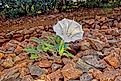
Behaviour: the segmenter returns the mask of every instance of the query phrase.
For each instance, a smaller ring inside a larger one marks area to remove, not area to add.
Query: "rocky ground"
[[[78,49],[78,51],[76,51],[75,56],[74,58],[70,58],[64,57],[60,58],[59,56],[55,58],[54,56],[50,56],[47,54],[40,54],[41,57],[37,60],[30,60],[29,57],[28,53],[27,53],[22,50],[26,47],[35,44],[29,39],[32,37],[39,37],[44,36],[47,34],[44,32],[53,33],[52,26],[53,25],[44,26],[40,26],[34,27],[27,29],[22,29],[6,32],[1,32],[0,35],[0,81],[121,81],[121,15],[103,16],[97,16],[97,15],[92,18],[84,19],[79,19],[78,17],[78,22],[82,24],[83,24],[84,36],[83,40],[81,40],[77,41],[74,45],[72,45],[75,50]]]

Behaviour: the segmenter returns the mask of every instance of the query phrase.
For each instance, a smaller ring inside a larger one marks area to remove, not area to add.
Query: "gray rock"
[[[89,55],[87,56],[83,56],[82,58],[84,61],[92,66],[94,66],[96,68],[103,68],[101,69],[106,68],[106,65],[104,64],[105,63],[99,60],[101,60],[98,55]]]
[[[14,33],[14,31],[8,33],[4,36],[7,38],[12,38],[12,37]]]
[[[88,72],[89,69],[94,68],[85,62],[83,61],[85,60],[79,59],[76,64],[76,67],[80,68],[83,72]]]
[[[94,78],[92,76],[87,73],[85,73],[81,76],[80,77],[80,81],[90,81]]]
[[[53,62],[51,69],[52,67],[52,71],[56,71],[58,69],[62,67],[62,65],[54,63]]]
[[[15,49],[14,47],[9,47],[11,48],[8,48],[6,52],[9,53],[13,53]]]
[[[44,70],[39,67],[40,66],[31,65],[28,67],[31,74],[32,75],[40,76],[41,75],[44,73]]]
[[[105,43],[99,40],[90,38],[88,40],[93,49],[97,50],[98,51],[102,50],[105,45]]]

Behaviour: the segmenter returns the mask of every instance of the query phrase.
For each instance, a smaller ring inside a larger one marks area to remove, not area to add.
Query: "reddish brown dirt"
[[[53,25],[55,22],[56,21],[59,19],[65,18],[76,19],[78,21],[82,20],[80,19],[94,18],[95,16],[96,15],[105,16],[109,16],[117,14],[120,14],[121,12],[121,8],[116,8],[112,10],[107,10],[109,11],[102,9],[80,9],[77,11],[72,12],[60,13],[53,14],[47,15],[42,15],[34,17],[22,17],[15,19],[0,19],[0,32],[1,32],[5,31],[3,32],[9,31],[21,29],[33,27],[40,26],[44,26]],[[107,14],[108,12],[108,15]]]

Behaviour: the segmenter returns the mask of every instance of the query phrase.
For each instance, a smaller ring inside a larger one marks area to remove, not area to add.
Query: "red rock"
[[[107,29],[109,27],[107,26],[101,26],[101,29]]]
[[[24,29],[22,33],[22,34],[27,35],[27,34],[31,34],[32,32],[27,29]]]
[[[28,68],[22,67],[24,68],[19,69],[20,74],[20,78],[21,78],[27,75],[28,73],[29,75],[29,71]]]
[[[118,26],[116,27],[121,28],[121,22],[116,25]]]
[[[42,80],[46,81],[47,75],[46,74],[42,74],[39,79]]]
[[[67,64],[63,67],[61,71],[63,76],[64,76],[64,81],[70,80],[71,79],[75,79],[81,76],[83,72],[81,70],[77,69],[72,65],[74,64],[68,64],[70,63]]]
[[[80,52],[75,55],[75,56],[79,58],[83,55],[80,54],[82,53]]]
[[[108,40],[113,39],[113,36],[111,35],[105,35],[105,36]]]
[[[113,24],[115,28],[116,26],[117,28],[118,23],[117,19],[116,21],[115,19]]]
[[[94,80],[90,80],[93,81],[100,81],[96,79],[92,79]]]
[[[13,53],[10,53],[6,55],[5,53],[5,57],[9,58],[13,58],[17,55]]]
[[[33,79],[31,75],[27,75],[21,78],[23,79],[20,81],[33,81]]]
[[[98,26],[96,23],[95,28],[96,29],[100,29],[101,28],[99,24]]]
[[[38,63],[39,67],[45,67],[43,68],[51,67],[52,63],[51,62],[47,60],[42,60],[44,61],[41,61]]]
[[[21,52],[22,52],[23,48],[21,46],[17,45],[16,49],[13,51],[18,54]]]
[[[0,45],[4,43],[10,39],[0,39]]]
[[[117,76],[121,75],[120,72],[114,69],[115,70],[105,71],[102,75],[101,77],[100,75],[100,81],[114,81],[116,76]]]
[[[120,65],[120,61],[119,61],[118,57],[113,54],[111,54],[109,55],[104,58],[107,63],[110,63],[108,64],[116,68]]]
[[[107,20],[107,17],[102,17],[98,20],[104,22]]]
[[[22,34],[20,33],[15,33],[13,36],[13,38],[17,38],[22,37]]]
[[[47,75],[46,78],[46,80],[44,81],[59,81],[59,79],[63,78],[62,73],[61,75],[61,70],[60,69],[52,73]]]
[[[0,68],[0,74],[4,69],[1,65]]]
[[[69,64],[67,63],[75,64],[70,60],[72,59],[66,58],[62,58],[62,60],[64,64]]]
[[[96,14],[95,19],[99,20],[99,19],[102,17],[97,15]]]
[[[52,73],[52,68],[48,68],[47,70],[48,74]]]
[[[117,76],[115,79],[115,81],[121,81],[121,76]]]
[[[6,77],[13,76],[14,73],[18,72],[20,68],[25,67],[27,66],[29,62],[24,62],[22,63],[16,64],[15,66],[9,69],[6,69],[1,72],[0,73],[0,79],[1,81]]]
[[[3,67],[5,68],[9,68],[13,67],[14,63],[11,58],[9,58],[5,60],[2,64]]]
[[[90,28],[90,25],[86,24],[84,24],[85,29],[86,28]],[[85,30],[84,29],[84,31],[85,31]]]
[[[57,58],[57,60],[56,58],[54,62],[58,64],[62,64],[62,60]]]
[[[43,30],[44,28],[44,26],[39,26],[37,27]]]
[[[100,70],[96,69],[90,69],[89,71],[89,75],[90,73],[94,78],[99,79],[100,79],[101,75],[102,77],[102,72]]]
[[[6,33],[2,32],[0,32],[0,36],[5,36]]]
[[[24,40],[23,39],[23,37],[17,37],[19,38],[15,38],[15,40],[20,41]]]
[[[22,53],[18,55],[19,56],[14,57],[14,62],[17,63],[21,61],[27,59],[25,58],[29,58],[28,57],[26,53]]]
[[[4,54],[2,53],[0,53],[0,61],[4,56]]]
[[[2,39],[6,39],[2,36],[0,36],[1,41]]]
[[[121,48],[121,42],[118,42],[117,44],[118,48]]]
[[[85,22],[90,25],[91,25],[96,21],[93,19],[89,19],[91,20],[86,20]]]
[[[30,35],[26,35],[25,34],[24,39],[29,39],[30,37]]]
[[[38,80],[33,80],[36,81],[44,81],[46,80],[36,79]]]

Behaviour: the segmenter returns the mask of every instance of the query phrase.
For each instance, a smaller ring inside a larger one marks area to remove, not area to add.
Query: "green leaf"
[[[34,12],[35,8],[34,9],[34,5],[31,6],[31,11]]]
[[[64,43],[64,48],[68,48],[69,46],[69,45]]]
[[[62,40],[61,37],[57,36],[55,37],[56,39],[55,40],[58,45],[61,41]]]
[[[32,37],[31,40],[39,44],[42,42],[41,39],[34,37]]]
[[[23,50],[29,53],[38,53],[35,47],[28,47]]]
[[[39,58],[38,54],[36,54],[32,53],[30,57],[31,60],[34,60]]]
[[[38,52],[42,51],[42,45],[40,44],[38,45],[37,46],[37,50]]]
[[[59,46],[59,53],[62,57],[62,55],[64,51],[64,41],[61,40],[61,42]]]
[[[74,57],[74,55],[73,54],[68,52],[68,51],[65,50],[63,55],[66,55],[68,57]]]
[[[56,44],[55,47],[58,52],[59,50],[59,44]]]

